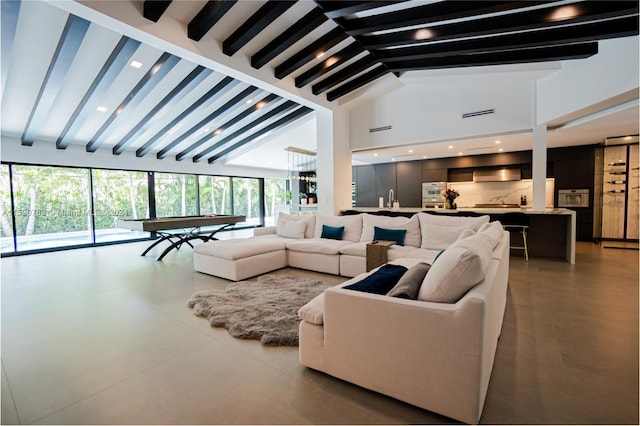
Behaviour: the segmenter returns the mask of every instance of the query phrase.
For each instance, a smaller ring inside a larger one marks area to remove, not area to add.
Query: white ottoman
[[[262,236],[258,237],[212,241],[201,244],[194,247],[194,267],[196,271],[220,277],[234,281],[238,281],[285,267],[287,266],[286,246],[280,239]]]

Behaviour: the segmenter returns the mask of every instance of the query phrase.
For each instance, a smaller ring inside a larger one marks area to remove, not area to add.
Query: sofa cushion
[[[325,225],[323,223],[322,228],[321,238],[328,239],[342,240],[344,232],[344,226],[337,227]]]
[[[305,237],[306,223],[302,221],[295,221],[285,220],[278,223],[277,229],[277,235],[283,237],[288,238],[301,239]]]
[[[424,224],[422,231],[422,241],[421,248],[436,250],[441,250],[446,248],[459,239],[460,235],[468,228],[457,226],[443,226],[431,224]]]
[[[255,237],[226,240],[212,241],[194,246],[194,251],[198,253],[231,260],[243,259],[248,257],[281,250],[285,250],[286,246],[283,239],[273,236],[276,238],[266,237]]]
[[[369,242],[374,240],[375,227],[390,229],[402,229],[406,230],[406,234],[404,244],[408,246],[420,247],[421,241],[420,223],[418,218],[415,214],[411,218],[401,217],[393,217],[374,215],[365,213],[361,215],[362,217],[362,234],[360,240]]]
[[[286,243],[286,247],[288,250],[295,251],[313,253],[336,255],[340,254],[340,249],[353,243],[349,241],[317,238],[306,239],[306,238],[301,240],[291,240]]]
[[[490,238],[493,244],[493,249],[497,246],[503,236],[504,230],[501,223],[498,221],[494,221],[484,225],[479,229],[478,233],[486,235]]]
[[[325,225],[337,227],[344,226],[344,231],[342,239],[347,241],[356,242],[360,241],[362,230],[362,215],[332,216],[316,215],[315,231],[313,237],[320,238],[322,234],[322,225]]]
[[[431,266],[432,265],[422,262],[408,269],[406,273],[402,276],[398,282],[387,294],[387,296],[409,299],[413,300],[417,299],[418,293],[422,283]]]
[[[380,240],[395,241],[397,245],[404,246],[404,244],[406,233],[406,229],[391,229],[381,228],[374,225],[374,240]]]
[[[421,212],[417,214],[422,229],[423,224],[429,224],[441,226],[451,226],[469,228],[478,231],[482,225],[489,222],[490,216],[486,215],[474,217],[447,215],[435,215]]]
[[[479,234],[457,241],[443,251],[434,263],[426,276],[418,293],[418,299],[424,301],[446,303],[455,303],[470,289],[484,279],[491,258],[492,244],[489,236]]]
[[[410,258],[419,259],[427,263],[432,264],[435,257],[438,253],[438,250],[423,249],[413,247],[401,246],[395,245],[388,249],[387,257],[389,261],[395,261],[399,259],[406,258]]]
[[[305,238],[313,238],[314,234],[316,219],[316,215],[291,215],[281,212],[280,212],[278,216],[277,228],[280,228],[281,223],[289,221],[301,222],[305,222]]]
[[[299,318],[303,320],[312,324],[321,325],[323,324],[324,304],[324,291],[299,309],[298,314]]]
[[[407,268],[401,265],[385,264],[372,273],[361,280],[342,288],[347,289],[383,295],[389,292],[397,283],[403,275],[407,272]]]
[[[352,243],[341,248],[340,250],[340,254],[353,256],[366,257],[366,248],[367,242],[359,242],[357,243]]]

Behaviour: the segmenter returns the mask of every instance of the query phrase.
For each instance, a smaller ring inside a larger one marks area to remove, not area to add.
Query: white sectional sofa
[[[349,289],[350,285],[362,283],[363,279],[376,274],[377,270],[362,274],[336,287],[332,287],[300,309],[299,357],[303,365],[420,407],[470,424],[477,423],[481,417],[505,310],[509,263],[509,236],[496,221],[481,228],[477,234],[458,240],[447,247],[433,264],[422,281],[415,283],[419,286],[418,301]],[[422,260],[418,258],[405,258],[390,262],[408,267],[407,275]]]
[[[288,215],[280,213],[277,226],[256,229],[253,237],[231,240],[212,241],[194,247],[194,267],[196,271],[237,281],[265,273],[288,266],[349,277],[354,277],[366,271],[366,244],[374,239],[376,229],[405,231],[403,245],[393,245],[388,252],[388,259],[417,258],[431,263],[440,251],[452,243],[466,230],[476,230],[489,221],[489,216],[473,217],[452,217],[418,213],[410,218],[381,216],[364,213],[356,215],[340,216],[306,215]],[[344,227],[341,239],[322,238],[324,227]]]

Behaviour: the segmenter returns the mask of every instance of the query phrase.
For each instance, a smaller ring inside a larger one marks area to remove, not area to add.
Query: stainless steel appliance
[[[567,190],[558,190],[558,207],[568,208],[572,208],[589,207],[589,189],[569,189]]]
[[[446,182],[423,182],[422,185],[422,204],[424,208],[428,208],[443,207],[444,203],[444,199],[442,196],[442,192],[446,190]]]

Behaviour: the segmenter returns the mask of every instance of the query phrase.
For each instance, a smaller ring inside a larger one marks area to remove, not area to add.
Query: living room
[[[294,13],[231,56],[222,52],[224,39],[263,6],[262,2],[240,2],[199,43],[186,38],[187,24],[207,2],[171,2],[156,24],[145,17],[142,2],[42,4],[54,11],[38,18],[61,31],[70,13],[91,23],[85,37],[111,34],[103,42],[117,44],[121,35],[142,42],[148,58],[159,58],[164,50],[183,61],[173,65],[183,78],[198,66],[214,71],[209,76],[201,75],[201,87],[215,88],[229,75],[241,82],[224,94],[220,93],[189,126],[209,129],[162,152],[177,136],[161,132],[171,116],[154,116],[147,134],[164,135],[149,151],[140,143],[117,143],[134,130],[154,105],[139,102],[146,107],[128,125],[118,117],[117,108],[126,96],[113,103],[107,117],[92,113],[83,132],[70,125],[68,133],[76,133],[69,144],[55,141],[69,121],[61,116],[45,119],[34,105],[37,98],[44,109],[48,93],[38,94],[42,84],[16,86],[21,72],[32,64],[5,60],[6,48],[3,42],[3,180],[24,211],[30,210],[29,182],[17,178],[50,176],[51,188],[81,178],[98,188],[110,179],[122,188],[132,179],[140,185],[137,218],[224,212],[223,204],[252,219],[245,230],[218,233],[222,239],[248,236],[255,225],[271,225],[277,215],[265,200],[271,184],[285,205],[287,165],[271,169],[266,156],[275,153],[285,159],[290,140],[305,142],[298,147],[317,151],[319,214],[336,215],[352,207],[352,165],[374,152],[392,162],[384,150],[429,148],[409,159],[454,158],[458,152],[497,153],[497,147],[485,148],[499,133],[504,151],[533,150],[533,180],[540,182],[546,149],[599,144],[607,137],[638,134],[638,73],[637,34],[600,41],[598,53],[585,59],[461,69],[447,75],[443,70],[409,72],[401,78],[391,74],[354,89],[337,101],[313,94],[310,87],[297,88],[292,74],[278,80],[272,67],[252,68],[249,56],[316,7],[299,1],[288,12]],[[167,255],[161,263],[154,259],[162,252],[157,248],[144,258],[139,255],[149,243],[148,234],[131,235],[120,230],[116,237],[95,231],[115,232],[113,222],[87,224],[86,216],[78,220],[83,240],[53,247],[30,248],[25,235],[11,235],[7,253],[3,245],[2,282],[2,423],[440,423],[452,420],[302,367],[295,347],[270,348],[230,337],[226,330],[213,329],[185,305],[190,296],[199,290],[224,289],[231,282],[193,271],[193,251],[189,247]],[[512,255],[504,326],[481,423],[638,423],[637,306],[638,253],[630,250],[605,250],[598,244],[577,242],[576,264],[536,256],[528,262]],[[252,124],[262,135],[238,134],[227,146],[206,151],[205,135],[217,142],[231,135],[195,125],[233,97],[265,100],[272,94],[282,98],[265,108],[249,106],[244,119],[218,116],[218,125],[229,123],[231,134]],[[496,118],[458,128],[459,123],[425,119],[498,105]],[[275,273],[311,277],[335,286],[347,278],[290,268]],[[192,193],[184,209],[164,209],[161,200]],[[29,146],[29,128],[52,129],[60,133],[37,138]],[[456,96],[473,101],[457,103],[442,99],[442,90],[460,88]],[[29,229],[29,215],[12,218],[9,228]],[[178,158],[189,146],[202,140],[198,148],[184,155],[198,157],[182,162]],[[56,48],[60,33],[42,47],[50,56]],[[84,198],[65,211],[91,209]],[[35,8],[39,2],[6,2],[19,4],[19,9]],[[186,107],[206,91],[183,98]],[[40,64],[40,80],[46,75],[49,59]],[[390,131],[369,132],[368,129],[393,124]],[[576,141],[570,138],[572,128],[582,130]],[[108,204],[92,206],[93,211],[108,211]],[[301,44],[309,43],[319,36],[311,32]],[[94,137],[101,128],[113,138]],[[82,91],[75,90],[75,107],[82,97]],[[534,114],[545,130],[532,125]],[[36,78],[23,71],[24,83]],[[74,103],[67,105],[66,114],[73,114]],[[423,99],[441,99],[440,105]],[[144,64],[150,71],[155,59]],[[16,53],[25,45],[12,45]],[[12,104],[21,97],[30,101]]]

